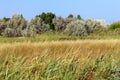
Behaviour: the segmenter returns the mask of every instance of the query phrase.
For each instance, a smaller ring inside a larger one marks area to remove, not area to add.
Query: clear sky
[[[75,15],[80,14],[82,18],[86,19],[87,18],[91,18],[104,19],[109,23],[120,20],[120,0],[1,0],[0,3],[0,18],[6,17],[10,17],[14,14],[23,14],[24,17],[28,20],[32,19],[35,16],[43,12],[52,12],[56,14],[58,16],[66,17],[67,16],[71,13],[71,14]]]

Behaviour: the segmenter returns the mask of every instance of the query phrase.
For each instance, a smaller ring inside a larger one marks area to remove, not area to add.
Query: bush
[[[53,21],[55,25],[55,30],[61,32],[61,31],[65,30],[67,24],[64,18],[60,17],[58,17],[53,20]]]
[[[1,20],[0,21],[0,35],[2,35],[2,34],[7,26],[6,27],[6,23],[3,19]]]
[[[100,23],[100,22],[90,19],[87,19],[86,21],[85,19],[86,25],[90,27],[92,31],[97,30],[103,28],[103,27]]]
[[[28,23],[26,30],[23,31],[23,36],[29,36],[27,37],[34,36],[37,34],[41,34],[47,31],[49,31],[49,27],[50,28],[48,24],[46,24],[42,21],[40,17],[35,17],[37,18],[32,19],[30,23]]]
[[[61,32],[65,30],[66,29],[66,25],[70,23],[72,21],[76,20],[76,18],[74,18],[70,15],[66,18],[58,17],[53,19],[53,22],[55,26],[55,30],[59,32]]]
[[[23,30],[25,30],[27,25],[27,21],[25,19],[22,15],[16,15],[16,14],[11,17],[13,18],[7,19],[8,18],[3,18],[3,21],[1,27],[2,28],[1,31],[1,35],[7,37],[21,37],[22,35]]]
[[[53,19],[57,16],[55,14],[50,12],[46,13],[43,12],[42,14],[35,16],[40,18],[41,18],[41,19],[44,23],[49,25],[49,27],[51,30],[55,30],[55,28],[53,22],[52,23]]]
[[[116,22],[115,22],[110,25],[109,29],[114,30],[118,28],[120,28],[120,21]]]
[[[31,26],[32,27],[27,27],[26,30],[23,30],[22,35],[22,36],[27,37],[34,37],[37,33],[35,32],[37,32],[35,28]]]
[[[67,25],[66,30],[65,28],[65,33],[69,35],[79,36],[83,36],[88,35],[91,31],[91,29],[86,25],[85,21],[81,20],[75,20],[73,21]]]
[[[6,28],[2,34],[4,37],[14,37],[15,35],[14,30],[11,28]]]

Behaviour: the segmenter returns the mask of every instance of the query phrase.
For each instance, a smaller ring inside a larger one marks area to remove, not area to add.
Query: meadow
[[[58,16],[51,12],[47,12],[47,13],[44,12],[38,15],[37,15],[29,21],[26,20],[22,14],[14,14],[11,18],[3,17],[0,21],[0,80],[120,80],[120,58],[119,60],[120,54],[120,21],[109,24],[106,23],[105,20],[89,19],[84,19],[79,15],[75,16],[71,14],[67,16],[69,17],[64,18],[60,16]]]
[[[6,37],[0,36],[0,43],[9,43],[24,42],[38,42],[53,41],[61,41],[70,40],[74,41],[79,40],[86,40],[84,39],[91,40],[107,40],[116,39],[120,39],[120,33],[118,29],[118,31],[116,30],[112,30],[102,29],[104,30],[99,30],[95,31],[89,35],[87,36],[69,36],[65,34],[62,32],[55,32],[57,31],[53,32],[49,32],[43,33],[39,35],[37,35],[34,37]]]
[[[58,40],[58,38],[54,39],[56,40],[51,40],[49,39],[45,41],[36,41],[31,41],[32,39],[16,38],[8,38],[12,40],[10,41],[3,42],[1,39],[0,48],[0,80],[119,80],[120,78],[120,51],[120,40],[118,39],[97,39],[93,40],[89,39],[81,40]],[[15,42],[14,39],[19,41]],[[6,38],[0,38],[4,40]],[[18,40],[21,39],[23,40]]]

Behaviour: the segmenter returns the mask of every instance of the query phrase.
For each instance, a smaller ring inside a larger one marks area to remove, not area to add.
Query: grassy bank
[[[120,76],[119,70],[120,72],[120,62],[119,64],[120,58],[119,60],[120,54],[120,40],[79,40],[77,41],[64,41],[38,42],[30,43],[32,42],[14,43],[0,43],[0,60],[1,58],[0,65],[0,79],[3,80],[51,80],[118,80],[120,79],[119,74]]]
[[[6,37],[0,37],[0,43],[11,43],[22,42],[20,43],[25,42],[37,42],[52,41],[60,41],[71,40],[75,40],[73,41],[78,40],[83,40],[87,39],[94,40],[107,40],[116,39],[120,39],[120,32],[119,31],[105,30],[100,31],[102,30],[99,30],[95,31],[96,32],[89,34],[91,35],[85,36],[69,36],[63,33],[55,32],[49,32],[38,35],[34,37],[14,37],[10,38]]]

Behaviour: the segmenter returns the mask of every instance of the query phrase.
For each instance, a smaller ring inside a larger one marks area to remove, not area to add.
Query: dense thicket
[[[13,37],[17,37],[22,36],[22,31],[26,29],[27,23],[27,22],[23,16],[21,15],[16,15],[16,14],[12,16],[13,17],[9,19],[7,18],[3,18],[1,21],[2,23],[0,27],[1,29],[2,27],[1,31],[0,31],[2,36]]]
[[[67,25],[68,24],[72,21],[76,19],[74,18],[69,16],[66,18],[62,18],[61,16],[59,17],[54,18],[53,22],[55,26],[55,30],[59,32],[61,32],[65,30]]]
[[[30,21],[27,25],[26,29],[24,31],[23,35],[28,37],[33,36],[35,36],[37,34],[41,34],[47,31],[49,31],[50,28],[49,25],[44,23],[40,17],[36,17]]]
[[[36,16],[36,17],[40,17],[45,24],[49,24],[51,30],[55,30],[54,23],[53,25],[53,20],[56,16],[56,15],[50,12],[46,13],[43,12],[42,14]]]
[[[114,30],[120,28],[120,21],[116,22],[115,22],[110,25],[109,29]]]
[[[27,22],[27,21],[22,15],[16,14],[11,17],[13,18],[9,18],[3,17],[5,18],[0,19],[0,34],[1,36],[10,37],[16,37],[27,36],[31,37],[29,36],[34,36],[38,34],[42,34],[42,33],[51,31],[62,32],[71,36],[72,35],[79,36],[83,36],[88,35],[95,30],[97,30],[103,28],[103,25],[100,24],[100,22],[92,19],[88,19],[86,20],[82,19],[80,15],[78,15],[75,17],[74,15],[70,14],[65,18],[61,17],[62,16],[57,17],[55,14],[50,12],[46,13],[44,13],[44,12],[40,14],[35,16],[35,18],[34,18],[29,22]],[[119,22],[114,25],[113,23],[110,27],[111,28],[116,28],[116,26],[119,26]],[[114,27],[111,27],[112,26]]]
[[[65,28],[65,33],[69,34],[67,35],[79,36],[83,36],[88,35],[91,31],[90,27],[86,25],[85,21],[81,20],[75,20],[73,21],[67,25],[66,30]]]

